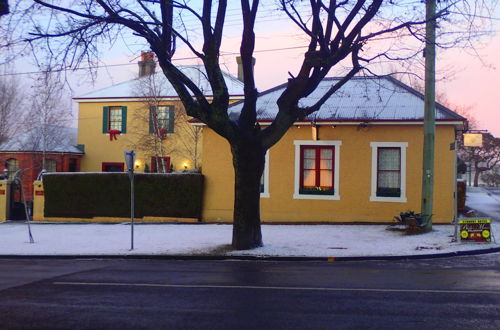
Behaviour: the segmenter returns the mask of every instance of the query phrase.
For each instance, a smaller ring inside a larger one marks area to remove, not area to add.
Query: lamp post
[[[130,188],[131,194],[130,198],[131,218],[131,247],[130,251],[134,249],[134,166],[135,158],[136,156],[135,151],[124,151],[125,159],[125,160],[130,181]]]

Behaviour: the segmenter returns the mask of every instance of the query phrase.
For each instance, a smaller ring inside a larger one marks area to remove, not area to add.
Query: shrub
[[[76,173],[66,174],[50,173],[43,176],[45,195],[45,217],[59,217],[90,218],[99,216],[104,217],[130,217],[130,182],[127,173]],[[140,218],[145,216],[201,218],[201,211],[203,188],[203,176],[199,174],[152,174],[140,173],[135,175],[135,217]]]

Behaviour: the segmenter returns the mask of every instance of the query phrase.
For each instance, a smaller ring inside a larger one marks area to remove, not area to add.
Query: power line
[[[138,65],[135,63],[119,63],[121,64],[116,64],[102,65],[94,67],[90,66],[74,68],[64,68],[50,71],[53,72],[57,72],[72,71],[94,69],[105,68],[125,66],[134,65]],[[307,48],[307,46],[295,46],[291,47],[288,47],[271,49],[267,49],[254,51],[254,53],[261,53],[277,51],[291,50],[296,49]],[[45,73],[48,71],[32,71],[28,72],[20,72],[8,73],[0,74],[0,76],[15,76],[19,75],[34,74]],[[193,57],[175,58],[171,61],[191,60],[194,59],[198,59],[198,57],[194,56]],[[221,56],[238,55],[238,52],[227,52],[221,51]]]

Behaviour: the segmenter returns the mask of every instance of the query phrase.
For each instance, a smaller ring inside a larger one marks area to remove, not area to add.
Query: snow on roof
[[[45,144],[46,152],[76,153],[83,154],[82,150],[76,148],[77,130],[76,128],[51,125],[46,125],[34,128],[21,134],[15,136],[3,143],[0,143],[0,152],[42,152]]]
[[[320,110],[305,118],[306,120],[325,121],[403,121],[423,120],[424,114],[424,98],[422,94],[392,77],[364,77],[358,76],[350,80],[327,100]],[[286,87],[286,83],[263,92],[259,96],[257,102],[257,112],[258,120],[265,121],[274,119],[278,111],[277,100]],[[299,106],[310,106],[316,103],[340,78],[325,78],[313,93],[299,102]],[[436,103],[436,120],[461,121],[466,119],[441,105]],[[232,105],[229,110],[231,118],[236,118],[241,111],[243,104],[243,100]]]
[[[82,101],[86,99],[111,98],[136,98],[145,97],[140,93],[141,80],[145,80],[150,77],[146,76],[127,81],[101,89],[75,97],[75,100]],[[204,66],[200,65],[192,65],[190,66],[179,66],[178,68],[190,79],[197,84],[199,89],[203,92],[205,96],[212,96],[212,91],[209,83],[206,77],[206,72]],[[160,87],[158,91],[161,95],[157,95],[157,97],[177,97],[177,93],[171,84],[162,72],[158,72],[154,74],[154,78]],[[243,87],[243,83],[235,77],[223,71],[223,74],[230,96],[240,96],[244,94]]]

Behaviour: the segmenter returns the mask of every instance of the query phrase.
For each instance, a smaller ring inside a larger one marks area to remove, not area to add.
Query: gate
[[[24,205],[22,198],[21,189],[21,183],[16,180],[13,180],[10,185],[10,213],[8,217],[9,220],[27,220]]]

